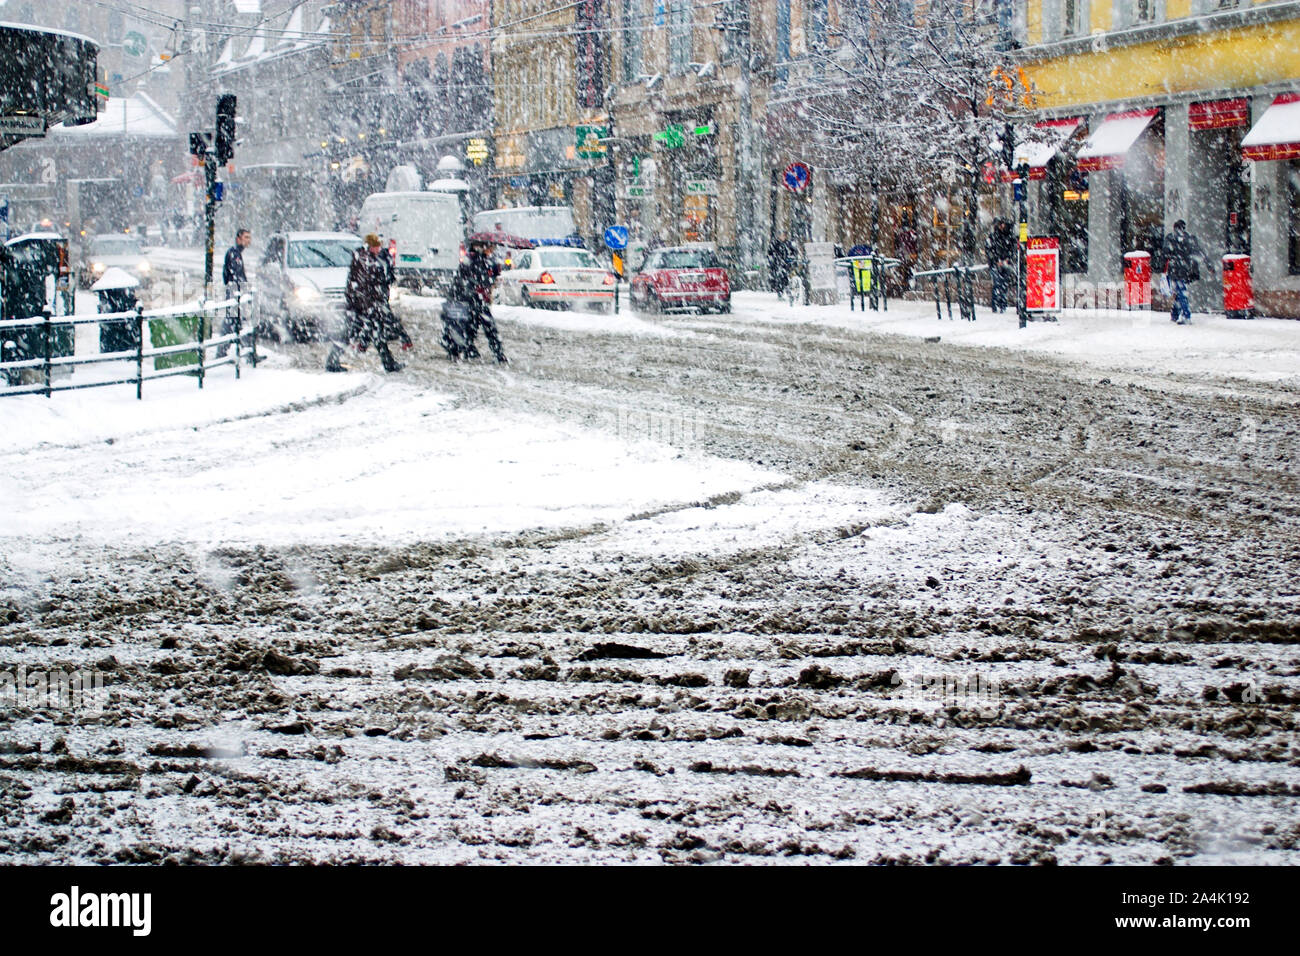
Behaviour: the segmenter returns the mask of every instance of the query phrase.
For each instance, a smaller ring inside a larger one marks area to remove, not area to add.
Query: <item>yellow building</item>
[[[608,81],[605,0],[492,0],[492,62],[494,141],[494,200],[499,206],[572,205],[578,230],[590,244],[613,220],[613,174],[608,162],[605,97]]]
[[[1239,0],[1021,0],[1020,19],[1023,63],[1036,88],[1040,120],[1053,122],[1058,137],[1038,152],[1038,182],[1032,191],[1032,229],[1063,238],[1065,267],[1095,284],[1120,280],[1125,252],[1152,248],[1177,219],[1185,220],[1216,264],[1224,253],[1250,253],[1259,313],[1300,317],[1300,3]],[[1209,282],[1198,283],[1194,308],[1222,309],[1220,274],[1217,267]]]

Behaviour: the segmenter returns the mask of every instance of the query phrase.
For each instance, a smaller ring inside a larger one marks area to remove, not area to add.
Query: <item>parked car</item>
[[[615,274],[598,263],[591,253],[584,249],[556,247],[545,247],[534,249],[512,249],[511,267],[502,272],[495,287],[494,300],[523,306],[612,313],[616,278]]]
[[[344,325],[344,292],[352,253],[363,245],[363,240],[355,234],[338,232],[285,232],[271,235],[252,277],[255,290],[259,326],[263,332],[286,340],[301,341],[341,334]]]
[[[144,250],[141,239],[131,235],[109,233],[92,236],[85,244],[78,272],[79,281],[83,287],[88,288],[103,275],[107,268],[117,267],[140,279],[148,279],[152,271],[152,265]]]
[[[714,311],[726,313],[731,311],[730,281],[728,272],[712,249],[696,246],[677,246],[657,249],[648,253],[640,271],[633,277],[630,287],[630,297],[635,308],[651,312],[696,310],[702,312]]]

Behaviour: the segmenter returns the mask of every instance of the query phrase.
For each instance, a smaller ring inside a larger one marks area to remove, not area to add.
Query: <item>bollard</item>
[[[619,314],[620,308],[620,303],[619,282],[616,278],[614,290],[614,314]]]
[[[47,398],[52,397],[51,376],[52,342],[51,309],[47,304],[42,310],[44,325],[44,374],[45,394]]]
[[[137,367],[137,400],[142,400],[143,364],[143,328],[144,322],[142,304],[137,303],[136,309],[137,347],[136,363]]]
[[[235,303],[235,315],[234,330],[236,336],[234,346],[235,355],[234,362],[234,367],[236,380],[240,380],[240,368],[242,336],[242,294],[237,292]]]
[[[197,376],[199,389],[203,388],[205,372],[205,357],[204,338],[208,299],[204,298],[200,302],[197,333],[197,355],[198,363]]]

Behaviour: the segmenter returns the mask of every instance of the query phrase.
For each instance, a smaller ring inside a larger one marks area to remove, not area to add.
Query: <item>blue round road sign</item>
[[[622,250],[627,246],[629,235],[628,227],[620,225],[614,225],[606,229],[604,233],[604,242],[609,249],[616,250]]]
[[[785,187],[793,192],[799,192],[806,188],[811,176],[811,171],[808,166],[800,162],[793,162],[785,168],[783,175],[783,183]]]

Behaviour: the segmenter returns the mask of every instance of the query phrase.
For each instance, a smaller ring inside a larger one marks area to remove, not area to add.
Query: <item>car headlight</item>
[[[309,286],[297,286],[294,291],[295,298],[301,302],[307,302],[315,300],[319,297],[319,293],[317,289]]]
[[[97,273],[102,273],[105,269],[104,263],[100,262],[92,262],[91,267],[92,272]]]
[[[137,271],[143,274],[148,274],[151,268],[150,263],[146,260],[142,260],[137,266]]]

